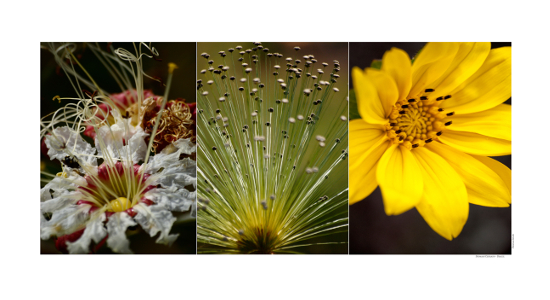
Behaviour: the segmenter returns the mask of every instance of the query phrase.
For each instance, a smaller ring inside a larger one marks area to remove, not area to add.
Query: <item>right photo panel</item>
[[[470,43],[386,43],[349,43],[350,82],[349,135],[349,254],[511,254],[511,43],[474,42]]]

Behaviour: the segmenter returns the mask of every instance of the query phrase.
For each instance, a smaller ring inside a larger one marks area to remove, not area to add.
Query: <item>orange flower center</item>
[[[452,97],[449,95],[443,97],[431,98],[425,94],[417,98],[399,101],[395,104],[389,117],[389,121],[386,127],[386,133],[389,138],[394,144],[398,144],[410,150],[419,147],[438,139],[445,127],[451,125],[453,121],[441,122],[445,118],[454,115],[454,112],[444,112],[443,108],[439,107],[440,103],[445,100]],[[432,93],[433,89],[427,89],[425,93]]]

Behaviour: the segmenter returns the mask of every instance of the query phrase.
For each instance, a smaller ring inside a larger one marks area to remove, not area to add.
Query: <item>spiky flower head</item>
[[[346,83],[339,83],[340,62],[336,61],[329,63],[318,61],[313,54],[301,55],[298,46],[292,57],[271,51],[259,42],[247,47],[237,46],[211,55],[205,52],[201,54],[206,63],[197,83],[198,105],[198,207],[198,252],[247,253],[279,253],[303,251],[306,246],[322,243],[319,237],[328,235],[328,244],[346,243],[347,238],[336,237],[335,233],[347,231],[347,97],[336,86],[346,87]]]

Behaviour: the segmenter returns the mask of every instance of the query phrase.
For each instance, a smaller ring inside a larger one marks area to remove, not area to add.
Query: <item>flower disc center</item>
[[[426,96],[397,102],[393,107],[390,115],[388,124],[386,126],[386,134],[393,144],[398,144],[409,149],[420,147],[437,139],[441,134],[443,129],[447,126],[451,124],[451,121],[444,123],[441,120],[455,113],[445,113],[439,106],[440,101],[451,97],[450,96],[440,97],[432,101]]]
[[[91,204],[97,208],[106,207],[108,212],[122,212],[131,208],[139,202],[144,202],[141,198],[146,192],[156,187],[155,185],[145,185],[150,174],[139,174],[139,165],[126,165],[117,161],[113,167],[105,163],[98,167],[98,175],[86,175],[87,186],[83,186],[79,187],[83,194],[82,203]]]

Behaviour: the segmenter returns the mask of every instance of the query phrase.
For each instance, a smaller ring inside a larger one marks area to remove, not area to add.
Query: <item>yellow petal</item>
[[[511,194],[511,169],[510,169],[505,165],[494,159],[484,156],[471,155],[473,157],[480,161],[493,170],[494,172],[500,176],[505,183],[508,188]]]
[[[459,150],[470,154],[486,156],[499,156],[511,154],[511,141],[485,136],[477,133],[446,130],[439,138],[440,141]]]
[[[466,189],[461,177],[449,164],[445,159],[425,148],[421,147],[412,151],[417,159],[421,168],[421,172],[424,183],[424,194],[422,199],[416,207],[419,212],[432,229],[445,238],[451,240],[459,235],[468,217],[469,207]]]
[[[411,77],[411,60],[408,54],[404,51],[395,47],[390,50],[385,52],[382,61],[382,70],[391,76],[395,82],[397,86],[399,94],[398,100],[404,100],[408,95],[412,84]]]
[[[483,43],[459,43],[459,47],[457,53],[448,69],[445,72],[440,78],[430,85],[430,87],[436,90],[430,95],[433,97],[445,96],[447,95],[458,86],[463,83],[477,71],[482,65],[488,56],[491,49],[491,44],[487,42]]]
[[[350,129],[349,180],[349,199],[350,205],[362,200],[370,194],[378,185],[375,177],[377,164],[379,159],[386,150],[390,144],[384,132],[377,127],[369,124],[360,119],[350,121]]]
[[[359,113],[366,122],[372,124],[383,124],[387,123],[384,109],[374,85],[371,81],[361,69],[354,67],[352,70],[352,76]]]
[[[458,50],[458,43],[428,43],[421,51],[415,60],[412,66],[412,87],[408,97],[412,98],[417,97],[424,92],[425,88],[431,88],[430,84],[437,80],[442,75],[443,75],[450,65]]]
[[[351,205],[364,199],[374,191],[378,185],[376,178],[377,162],[378,164],[379,159],[390,145],[390,141],[386,141],[381,144],[373,148],[373,149],[370,153],[369,159],[364,161],[363,168],[350,169],[349,186],[349,204]]]
[[[456,150],[449,146],[439,143],[432,143],[427,145],[428,149],[444,158],[458,173],[462,178],[467,190],[469,202],[478,205],[494,207],[508,207],[511,200],[511,193],[502,177],[492,169],[475,158],[469,155]]]
[[[363,119],[359,119],[349,121],[349,133],[350,137],[349,142],[350,153],[349,164],[349,168],[355,168],[361,165],[368,156],[373,147],[377,146],[380,142],[381,139],[387,140],[385,133],[385,131],[381,125],[375,125],[366,123]]]
[[[392,145],[386,151],[378,163],[376,177],[381,189],[383,197],[385,211],[387,215],[398,215],[412,208],[418,204],[422,195],[423,187],[422,177],[416,160],[411,151],[397,145]]]
[[[489,54],[486,60],[479,70],[463,83],[454,90],[450,92],[452,98],[444,101],[441,105],[441,107],[460,113],[471,113],[486,110],[496,106],[504,102],[511,97],[511,47],[501,47],[503,48],[492,49]]]
[[[487,136],[511,141],[511,106],[506,104],[502,104],[492,108],[481,112],[466,114],[457,114],[443,120],[444,123],[452,120],[452,125],[448,127],[449,130],[458,131],[475,132]]]
[[[393,105],[397,102],[399,95],[398,89],[396,84],[392,77],[384,72],[371,68],[366,68],[366,75],[371,81],[374,85],[378,94],[381,103],[384,110],[384,116],[387,118],[390,114],[392,110]]]

